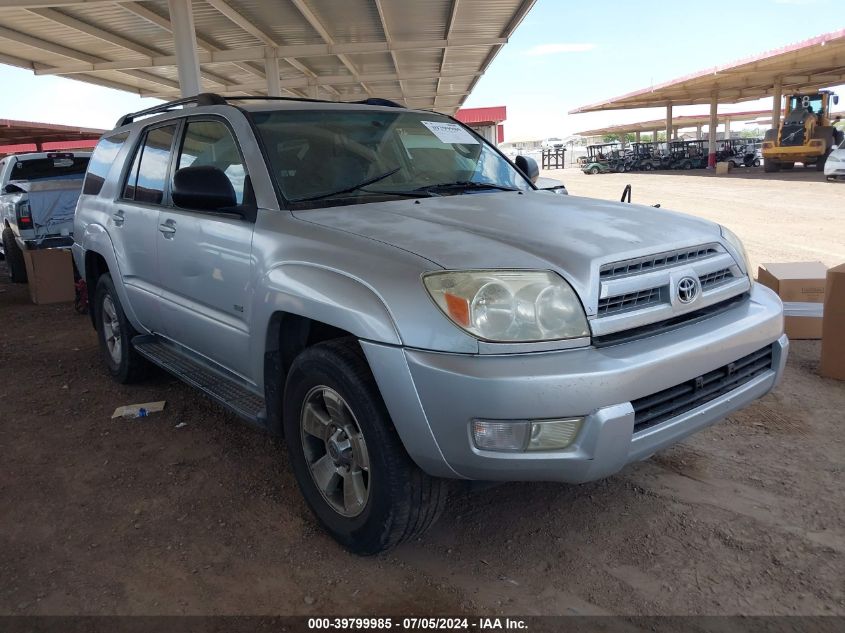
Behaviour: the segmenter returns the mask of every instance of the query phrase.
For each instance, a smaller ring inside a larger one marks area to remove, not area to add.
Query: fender
[[[127,318],[133,327],[139,332],[147,332],[146,328],[142,326],[135,313],[124,287],[113,244],[107,231],[101,224],[90,223],[86,226],[80,240],[76,243],[81,246],[82,251],[83,267],[79,270],[84,275],[84,255],[89,251],[99,254],[106,260],[120,303]],[[89,295],[93,302],[94,289],[90,288]]]

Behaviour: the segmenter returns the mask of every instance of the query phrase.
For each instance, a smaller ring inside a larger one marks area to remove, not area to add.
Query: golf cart
[[[587,147],[587,155],[581,167],[584,173],[589,174],[608,173],[612,171],[623,171],[624,158],[620,152],[618,142],[592,145]]]

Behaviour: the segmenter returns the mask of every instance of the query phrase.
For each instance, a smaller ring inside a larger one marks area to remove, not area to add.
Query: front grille
[[[773,361],[773,346],[770,345],[734,362],[703,375],[652,395],[631,402],[635,412],[634,433],[639,432],[671,419],[713,400],[737,388],[771,369]]]
[[[716,254],[723,251],[718,249],[716,245],[704,245],[704,246],[665,252],[657,254],[606,264],[600,268],[600,278],[604,280],[673,266],[695,260],[699,260]]]
[[[609,314],[614,314],[633,309],[639,309],[651,305],[662,303],[663,299],[665,286],[604,298],[599,300],[597,312],[597,316],[605,316]]]
[[[706,290],[710,288],[715,287],[722,283],[732,280],[734,276],[729,267],[702,276],[699,281],[702,289]]]

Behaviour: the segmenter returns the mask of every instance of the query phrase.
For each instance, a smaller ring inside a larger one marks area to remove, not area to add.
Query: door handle
[[[175,223],[171,220],[167,220],[167,221],[159,225],[159,231],[163,234],[166,239],[171,239],[175,235],[176,229]]]
[[[118,210],[116,213],[112,214],[112,216],[115,226],[122,226],[125,221],[124,213],[122,210]]]

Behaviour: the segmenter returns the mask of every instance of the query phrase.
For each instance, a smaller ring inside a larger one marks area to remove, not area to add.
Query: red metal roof
[[[43,149],[59,149],[86,148],[93,147],[105,130],[47,123],[0,119],[0,146],[20,146],[24,149],[0,149],[0,153],[10,153],[18,151],[36,151],[39,146]]]
[[[499,124],[505,121],[507,116],[506,110],[506,106],[495,106],[493,107],[469,108],[463,108],[458,110],[455,115],[458,120],[467,125],[478,124]]]

